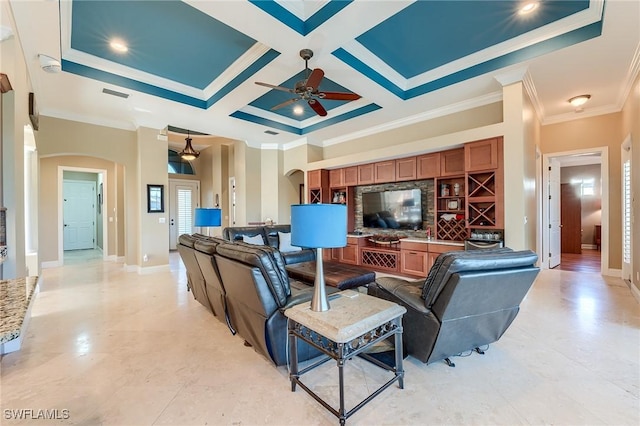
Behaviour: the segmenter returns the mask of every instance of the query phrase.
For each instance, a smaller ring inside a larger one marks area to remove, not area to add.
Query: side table
[[[291,391],[294,392],[298,384],[317,401],[338,418],[341,425],[345,425],[346,419],[395,382],[403,389],[404,383],[402,344],[402,317],[407,309],[395,303],[363,294],[352,290],[346,290],[330,296],[330,310],[322,312],[311,311],[309,304],[303,303],[286,310],[285,315],[289,319],[288,323]],[[344,374],[343,369],[345,361],[357,355],[363,357],[380,367],[394,373],[392,378],[350,410],[345,411],[344,390]],[[337,410],[301,382],[300,377],[330,359],[336,359],[338,369],[340,408]],[[393,335],[395,344],[395,366],[388,365],[366,354],[367,349]],[[298,369],[297,348],[298,338],[315,347],[327,356],[301,370]]]

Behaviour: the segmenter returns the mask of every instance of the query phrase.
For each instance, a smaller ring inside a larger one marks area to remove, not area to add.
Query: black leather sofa
[[[381,277],[368,287],[368,294],[395,302],[406,307],[407,311],[403,318],[403,339],[407,353],[425,363],[444,360],[451,365],[450,357],[472,350],[482,353],[481,347],[499,340],[519,312],[519,305],[531,287],[539,271],[536,254],[530,250],[518,251],[504,248],[493,250],[462,251],[443,253],[437,258],[426,279],[412,281],[390,277]]]
[[[263,355],[279,366],[287,364],[287,320],[283,312],[291,306],[301,303],[309,303],[313,294],[313,287],[288,277],[283,257],[279,250],[269,245],[253,245],[238,241],[231,241],[199,235],[181,235],[179,239],[178,249],[187,270],[189,286],[196,299],[206,307],[235,334],[239,335],[259,353]],[[299,344],[298,349],[299,360],[306,360],[320,355],[320,352],[310,346]],[[328,288],[328,294],[339,290]]]
[[[223,231],[223,238],[230,241],[243,241],[243,237],[254,237],[260,234],[264,244],[275,248],[280,249],[280,244],[278,232],[285,233],[290,233],[290,225],[284,224],[282,225],[248,226],[246,227],[226,227]],[[292,264],[310,261],[315,261],[315,250],[311,248],[306,248],[299,251],[295,251],[289,252],[280,250],[285,263],[286,264]]]

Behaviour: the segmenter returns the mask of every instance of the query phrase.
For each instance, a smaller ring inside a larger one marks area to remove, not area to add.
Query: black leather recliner
[[[197,234],[191,235],[187,234],[183,234],[178,237],[177,249],[185,265],[187,273],[187,287],[192,293],[195,299],[211,312],[216,315],[207,295],[205,284],[205,279],[196,259],[196,250],[194,246],[197,241],[205,236]]]
[[[505,249],[449,252],[441,254],[436,260],[426,279],[412,281],[389,277],[378,278],[368,289],[368,294],[395,302],[406,307],[407,311],[403,318],[403,338],[407,353],[425,363],[444,360],[453,365],[448,358],[470,350],[483,351],[479,348],[499,340],[519,312],[519,306],[532,285],[539,271],[536,254],[530,250],[516,251]]]
[[[305,284],[289,279],[281,253],[271,246],[260,246],[237,242],[217,245],[214,256],[226,294],[226,303],[230,321],[234,329],[259,353],[270,359],[278,366],[287,364],[287,319],[284,314],[285,309],[300,303],[309,303],[313,294],[313,288]],[[299,344],[298,349],[298,357],[300,361],[309,359],[321,355],[319,351],[305,344]],[[331,293],[339,290],[334,288],[328,288],[326,292]]]

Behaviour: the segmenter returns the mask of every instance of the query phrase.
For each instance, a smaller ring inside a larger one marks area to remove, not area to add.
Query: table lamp
[[[330,310],[328,298],[326,292],[323,268],[323,248],[336,248],[346,246],[347,238],[347,210],[345,205],[335,204],[303,204],[291,206],[291,245],[316,249],[316,271],[314,283],[314,292],[311,303],[311,310],[319,312]]]
[[[221,226],[221,209],[217,208],[196,208],[195,211],[194,225],[197,227],[210,227]],[[207,234],[209,237],[209,232],[207,229]]]

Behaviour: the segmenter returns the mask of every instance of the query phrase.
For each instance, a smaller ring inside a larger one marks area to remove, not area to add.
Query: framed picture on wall
[[[164,212],[164,185],[157,185],[147,184],[147,195],[148,213],[160,213]]]

